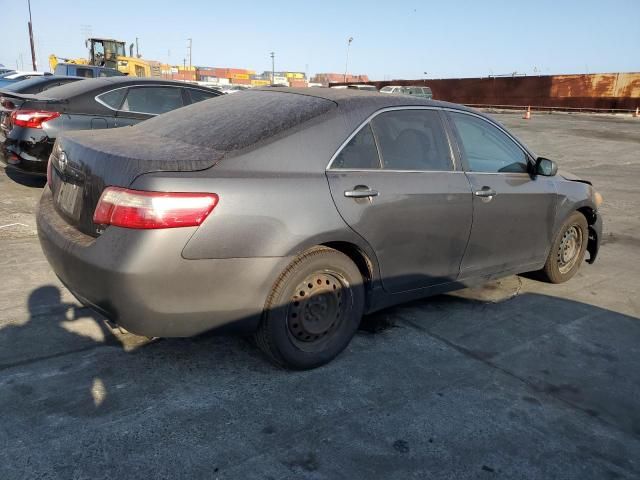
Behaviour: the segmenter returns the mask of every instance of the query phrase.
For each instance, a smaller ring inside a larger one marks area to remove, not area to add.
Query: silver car
[[[48,182],[41,199],[36,221],[42,247],[56,274],[80,300],[132,332],[153,337],[186,337],[218,327],[252,332],[259,347],[277,364],[296,369],[314,368],[331,360],[345,348],[358,328],[362,315],[409,300],[465,287],[506,275],[536,271],[553,283],[570,279],[586,259],[595,261],[601,236],[600,197],[588,181],[558,173],[554,161],[538,157],[491,118],[462,106],[410,97],[334,89],[264,89],[203,102],[171,112],[126,129],[67,133],[57,140],[51,159]]]

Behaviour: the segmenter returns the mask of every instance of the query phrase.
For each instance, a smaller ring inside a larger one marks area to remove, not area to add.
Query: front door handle
[[[489,198],[493,197],[497,195],[496,191],[490,188],[485,186],[480,190],[475,191],[474,193],[476,196],[485,198]]]
[[[379,192],[375,190],[369,189],[361,189],[356,190],[350,190],[344,191],[344,196],[350,198],[369,198],[378,196]]]

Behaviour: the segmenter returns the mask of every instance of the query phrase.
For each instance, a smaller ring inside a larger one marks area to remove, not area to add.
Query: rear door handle
[[[493,197],[497,195],[496,191],[488,187],[484,187],[480,190],[478,190],[474,192],[475,195],[479,197],[483,197],[485,198],[489,197]]]
[[[375,197],[379,195],[378,191],[370,189],[362,190],[348,190],[344,192],[344,196],[350,198],[366,198]]]

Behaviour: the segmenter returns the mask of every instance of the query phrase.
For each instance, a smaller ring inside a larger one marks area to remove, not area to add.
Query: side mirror
[[[556,176],[558,168],[556,163],[552,160],[542,157],[538,157],[536,160],[536,174],[544,176]]]

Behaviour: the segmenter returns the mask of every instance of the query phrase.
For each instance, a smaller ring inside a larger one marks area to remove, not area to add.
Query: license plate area
[[[82,187],[76,184],[68,182],[61,182],[57,191],[55,199],[55,203],[60,209],[64,213],[74,220],[79,220],[81,211],[81,205],[83,189]]]

